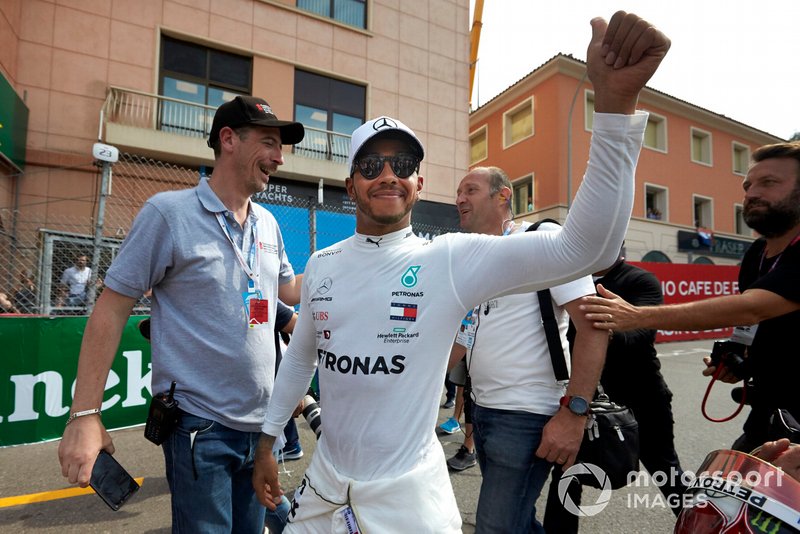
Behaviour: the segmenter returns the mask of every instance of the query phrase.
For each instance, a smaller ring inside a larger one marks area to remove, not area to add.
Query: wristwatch
[[[560,406],[566,406],[573,414],[580,416],[586,416],[590,413],[589,402],[586,398],[579,396],[572,396],[566,395],[560,398]]]

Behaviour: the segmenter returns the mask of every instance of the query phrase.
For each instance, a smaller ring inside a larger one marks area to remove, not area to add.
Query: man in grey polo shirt
[[[251,484],[252,458],[274,382],[275,350],[273,335],[277,298],[290,305],[299,302],[300,283],[288,261],[277,222],[266,209],[249,201],[252,194],[265,190],[270,177],[283,162],[281,144],[297,144],[304,136],[302,124],[278,120],[264,99],[239,96],[217,109],[208,143],[216,155],[213,175],[192,189],[157,194],[144,204],[105,279],[105,287],[87,324],[81,348],[74,399],[59,451],[62,473],[71,482],[86,486],[99,449],[114,452],[113,442],[98,416],[105,384],[124,326],[134,304],[148,288],[152,288],[152,393],[168,391],[172,380],[178,384],[174,394],[181,410],[179,425],[163,444],[168,481],[172,495],[173,532],[264,532],[264,509],[255,498]]]

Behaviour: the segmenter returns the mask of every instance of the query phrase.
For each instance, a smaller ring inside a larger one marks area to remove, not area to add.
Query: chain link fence
[[[194,187],[202,176],[200,171],[129,154],[121,154],[118,162],[113,165],[93,163],[75,167],[51,169],[35,169],[19,177],[27,183],[24,191],[12,205],[0,206],[0,300],[0,311],[44,315],[81,315],[89,313],[103,287],[103,278],[143,203],[156,193]],[[290,261],[297,272],[302,272],[311,253],[352,235],[355,227],[354,205],[335,199],[327,203],[318,203],[316,198],[298,195],[276,200],[265,193],[257,195],[252,200],[266,205],[279,222]],[[458,229],[415,222],[414,228],[418,235],[428,238]],[[134,308],[134,314],[149,314],[150,300],[144,295]]]

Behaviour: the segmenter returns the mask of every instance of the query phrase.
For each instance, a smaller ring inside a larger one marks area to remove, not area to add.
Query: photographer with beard
[[[747,224],[763,236],[751,244],[743,259],[739,275],[740,294],[719,297],[687,303],[661,306],[633,306],[600,285],[597,292],[603,297],[586,297],[581,307],[596,328],[624,331],[636,328],[658,328],[672,330],[699,330],[733,326],[749,326],[752,339],[742,366],[743,373],[752,377],[753,391],[748,395],[752,409],[744,425],[744,432],[731,447],[747,453],[768,440],[770,415],[778,408],[786,409],[796,418],[800,417],[800,397],[796,392],[800,370],[800,360],[794,334],[800,330],[800,141],[762,146],[753,153],[753,162],[743,183],[744,195],[744,217]],[[733,384],[745,376],[736,377],[726,369],[719,378]],[[716,367],[706,358],[707,367],[702,373],[707,376],[715,373]]]

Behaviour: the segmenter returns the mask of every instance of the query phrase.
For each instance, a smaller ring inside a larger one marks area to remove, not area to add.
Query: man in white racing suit
[[[586,66],[595,91],[594,131],[586,176],[561,232],[532,232],[503,237],[474,234],[447,234],[428,242],[415,236],[410,226],[411,210],[424,184],[418,172],[425,151],[414,132],[395,118],[378,117],[357,128],[351,139],[346,189],[356,205],[356,235],[312,255],[304,273],[299,319],[277,378],[257,452],[253,483],[261,502],[271,509],[281,493],[272,445],[306,391],[317,368],[323,409],[322,432],[314,457],[297,492],[286,532],[460,532],[461,520],[448,475],[443,452],[434,432],[440,394],[452,341],[465,311],[500,294],[529,292],[570,281],[606,267],[614,261],[625,234],[633,203],[633,177],[648,115],[635,110],[638,95],[667,52],[670,42],[662,33],[635,15],[617,12],[608,24],[595,18]]]

